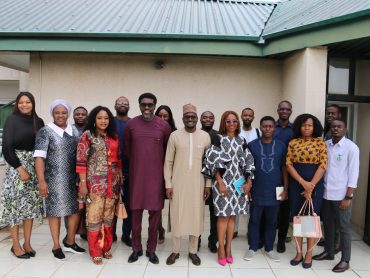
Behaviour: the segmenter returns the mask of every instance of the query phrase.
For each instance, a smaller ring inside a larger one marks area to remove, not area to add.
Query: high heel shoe
[[[233,257],[227,257],[226,260],[227,263],[232,264],[233,262]]]
[[[218,263],[223,266],[225,266],[227,262],[227,259],[225,258],[223,259],[218,259]]]
[[[16,255],[12,246],[10,250],[13,254],[13,255],[20,259],[30,259],[30,257],[28,253],[27,252],[21,255]]]
[[[24,246],[23,244],[23,248],[25,251],[27,255],[28,253],[29,257],[35,257],[36,255],[36,251],[32,250],[30,251],[26,251],[25,247]]]

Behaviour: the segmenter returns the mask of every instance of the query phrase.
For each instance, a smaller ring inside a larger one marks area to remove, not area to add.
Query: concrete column
[[[327,55],[327,49],[323,47],[318,48],[307,48],[294,54],[283,61],[283,91],[282,98],[291,101],[293,105],[293,110],[292,121],[298,115],[304,113],[310,113],[318,117],[321,122],[324,123],[325,104],[326,96]]]

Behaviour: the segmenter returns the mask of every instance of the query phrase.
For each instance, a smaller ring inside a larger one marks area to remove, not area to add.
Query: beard
[[[116,110],[116,111],[119,116],[126,116],[128,114],[128,110]]]

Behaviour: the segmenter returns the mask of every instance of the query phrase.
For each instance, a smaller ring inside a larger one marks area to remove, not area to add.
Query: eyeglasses
[[[143,108],[147,108],[145,107],[152,108],[156,105],[153,103],[140,103],[140,107]]]
[[[197,116],[195,115],[187,115],[183,116],[183,118],[189,120],[193,120],[197,118]]]
[[[237,120],[232,120],[234,121],[230,120],[227,120],[225,121],[227,125],[233,124],[236,125],[240,122]]]
[[[119,106],[129,106],[129,103],[127,102],[116,102],[116,104],[114,105]]]

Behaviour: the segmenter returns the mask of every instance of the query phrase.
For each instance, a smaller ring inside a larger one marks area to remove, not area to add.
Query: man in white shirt
[[[331,270],[334,272],[343,272],[349,269],[349,263],[351,255],[351,213],[353,192],[356,187],[359,174],[359,148],[350,140],[345,137],[347,131],[345,123],[341,120],[334,120],[331,124],[331,130],[332,138],[326,142],[328,153],[328,163],[324,181],[325,188],[322,212],[322,218],[324,226],[325,244],[325,248],[322,253],[313,257],[316,260],[334,260],[335,242],[335,220],[339,219],[342,254],[340,262]]]
[[[261,132],[258,128],[254,128],[252,127],[252,123],[254,119],[254,110],[250,108],[245,108],[242,110],[241,117],[243,124],[243,126],[241,130],[239,135],[245,139],[247,143],[249,143],[254,140],[261,137],[260,136]]]

